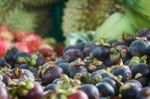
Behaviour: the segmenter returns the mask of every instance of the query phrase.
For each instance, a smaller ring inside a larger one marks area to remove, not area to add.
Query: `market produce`
[[[150,47],[149,42],[145,36],[150,34],[149,29],[144,29],[139,32],[139,34],[125,35],[118,40],[111,40],[107,41],[103,38],[97,41],[91,41],[83,43],[79,43],[75,45],[69,45],[63,49],[62,56],[49,60],[46,58],[52,58],[51,51],[44,48],[41,52],[36,50],[35,52],[29,54],[16,48],[12,48],[8,50],[4,56],[0,58],[0,91],[1,93],[2,90],[3,94],[0,93],[2,99],[13,99],[17,98],[22,99],[32,99],[33,97],[36,99],[101,99],[105,98],[116,99],[136,99],[149,98],[150,96],[149,90],[150,80],[150,66],[149,58],[150,56],[149,51]],[[24,37],[27,35],[23,34],[19,37]],[[49,53],[48,57],[45,53]],[[133,48],[134,49],[136,53],[133,52]]]
[[[29,54],[34,53],[32,52],[38,51],[38,53],[43,55],[44,57],[48,57],[53,55],[53,51],[52,46],[47,43],[43,41],[41,37],[33,32],[18,31],[16,32],[12,31],[9,26],[4,25],[0,25],[0,46],[1,44],[0,51],[0,56],[3,57],[6,53],[6,52],[9,48],[16,47],[20,50],[25,52]],[[15,54],[16,51],[14,50],[13,54]]]
[[[21,5],[15,6],[15,8],[10,11],[9,12],[5,17],[0,20],[2,20],[1,24],[6,24],[10,25],[13,30],[14,31],[18,30],[23,31],[38,32],[41,32],[37,30],[39,30],[38,27],[41,26],[42,22],[49,16],[46,10],[38,9],[31,9],[27,8],[24,6],[20,4]],[[24,20],[21,20],[22,19]]]
[[[0,86],[0,98],[3,99],[8,99],[8,93],[4,87]]]
[[[24,5],[20,0],[19,1],[17,0],[6,0],[5,2],[1,1],[2,3],[0,5],[0,24],[10,25],[13,30],[13,31],[20,30],[18,31],[23,31],[36,32],[42,35],[47,35],[50,31],[50,27],[49,29],[51,22],[50,24],[51,20],[49,11],[49,7],[48,6],[40,7],[36,7]],[[43,28],[40,27],[43,26]]]
[[[77,32],[84,32],[94,30],[98,27],[97,26],[101,25],[108,16],[116,10],[116,6],[118,3],[118,1],[116,0],[81,0],[69,0],[66,4],[66,8],[64,9],[64,13],[62,27],[65,36],[73,32],[79,31]]]
[[[13,5],[14,7],[16,3],[15,0],[4,0],[6,1],[1,0],[0,3],[1,1],[0,6],[1,9],[0,10],[1,16],[0,14],[0,18],[4,16],[8,11],[9,10],[13,8]]]
[[[120,88],[120,92],[122,97],[122,99],[128,99],[135,98],[136,99],[137,96],[136,95],[140,92],[141,88],[136,86],[134,83],[127,83]]]
[[[146,41],[136,40],[134,41],[133,41],[129,48],[130,53],[134,56],[138,56],[145,55],[147,54],[149,49],[148,50],[149,44],[150,43]],[[141,48],[142,48],[142,49],[141,50]]]
[[[78,91],[76,92],[72,95],[69,96],[68,99],[88,99],[87,95],[83,92],[82,91]]]
[[[137,95],[137,99],[148,98],[150,98],[150,96],[148,92],[150,91],[150,88],[148,87],[143,88],[141,91],[140,90],[138,97]]]
[[[38,7],[43,6],[47,6],[47,5],[55,3],[56,1],[60,1],[58,0],[35,0],[37,1],[33,0],[35,1],[31,0],[21,0],[19,1],[29,6]]]
[[[117,12],[113,14],[101,25],[101,26],[96,29],[96,33],[94,37],[95,40],[98,40],[100,38],[104,38],[108,40],[116,39],[120,37],[121,37],[122,33],[126,33],[130,34],[135,33],[137,29],[133,26],[130,20],[126,15],[122,13]]]

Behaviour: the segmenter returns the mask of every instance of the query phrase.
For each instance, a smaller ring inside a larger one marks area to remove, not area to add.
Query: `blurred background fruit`
[[[66,4],[66,8],[64,9],[64,13],[62,27],[63,31],[65,36],[67,36],[67,34],[78,31],[78,32],[82,32],[94,30],[98,27],[96,26],[98,26],[102,24],[106,18],[108,18],[110,14],[111,14],[117,10],[118,2],[117,0],[81,0],[69,0]]]

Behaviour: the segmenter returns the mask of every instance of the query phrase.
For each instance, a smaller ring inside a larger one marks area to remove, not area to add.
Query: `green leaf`
[[[119,13],[115,12],[117,13],[112,14],[101,26],[97,28],[96,33],[94,37],[95,40],[98,40],[100,38],[105,38],[106,40],[119,39],[117,38],[121,37],[122,33],[130,33],[128,34],[135,33],[136,31],[136,30],[131,23],[129,18],[124,14],[123,13]]]

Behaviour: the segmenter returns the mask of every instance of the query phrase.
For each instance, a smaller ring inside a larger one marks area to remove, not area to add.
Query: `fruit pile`
[[[31,54],[21,51],[16,48],[12,48],[6,52],[5,56],[0,59],[0,95],[0,99],[34,99],[52,99],[149,99],[150,97],[150,50],[150,44],[149,40],[150,30],[146,29],[142,29],[138,34],[134,35],[123,35],[119,40],[115,40],[107,41],[103,38],[95,42],[91,41],[86,43],[79,43],[75,45],[71,45],[64,48],[62,55],[63,56],[54,60],[46,60],[46,55],[51,51],[45,51],[44,50],[45,54],[38,52]]]
[[[21,32],[23,31],[14,32],[10,29],[11,28],[5,25],[0,25],[0,47],[1,45],[0,50],[0,57],[3,57],[8,49],[12,47],[15,47],[22,51],[26,52],[30,54],[34,52],[40,50],[38,51],[43,50],[48,50],[52,53],[53,50],[52,47],[42,40],[42,38],[36,34],[32,32]]]

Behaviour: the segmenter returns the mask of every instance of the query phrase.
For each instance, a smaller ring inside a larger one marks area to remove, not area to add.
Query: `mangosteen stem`
[[[106,39],[102,38],[100,38],[99,40],[95,42],[96,45],[99,46],[97,45],[108,46],[109,48],[110,44],[106,42]]]

